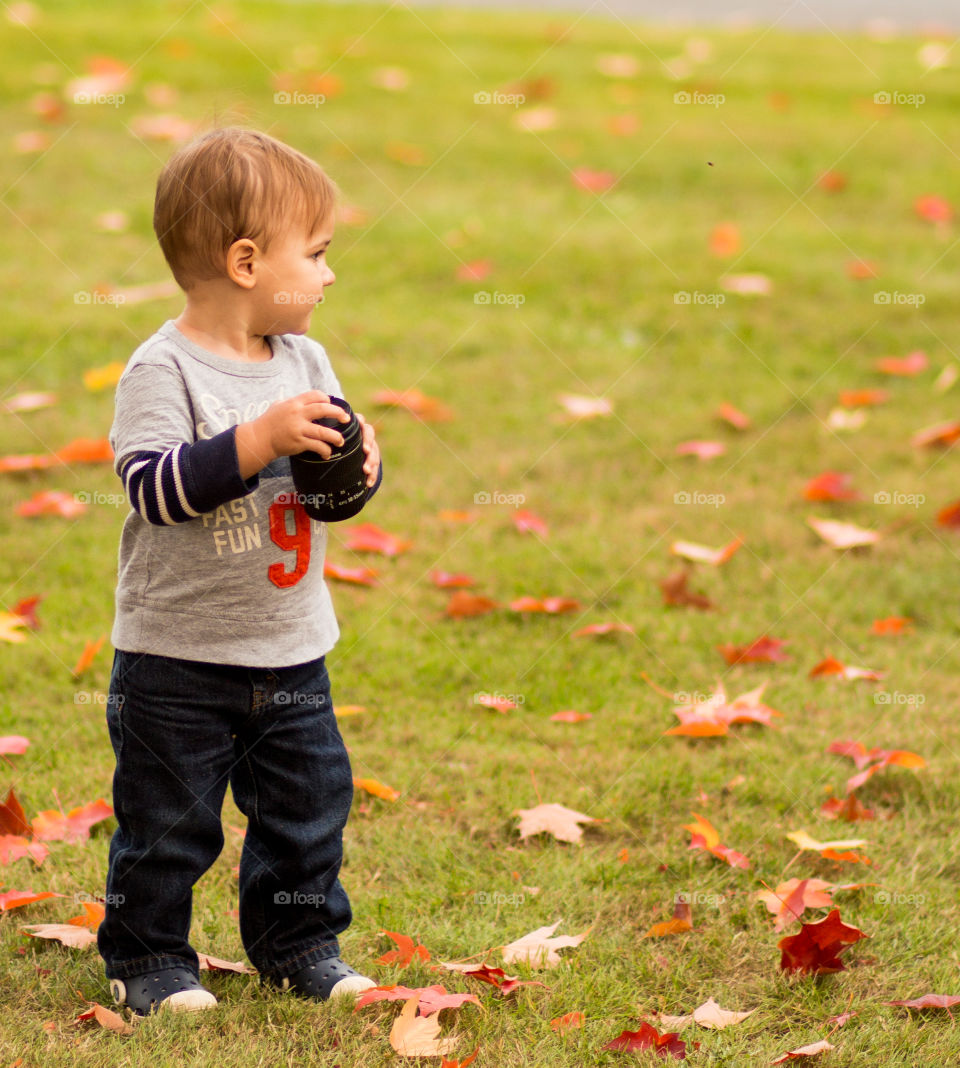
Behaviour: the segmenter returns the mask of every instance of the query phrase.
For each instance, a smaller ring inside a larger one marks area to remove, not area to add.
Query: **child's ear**
[[[237,284],[245,288],[252,288],[255,282],[255,265],[259,254],[259,250],[254,242],[245,238],[236,241],[229,247],[226,257],[226,266],[228,277]]]

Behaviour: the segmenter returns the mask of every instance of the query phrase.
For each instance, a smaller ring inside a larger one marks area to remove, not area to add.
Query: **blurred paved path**
[[[599,16],[612,14],[680,25],[733,25],[747,23],[779,26],[785,29],[818,30],[854,30],[880,23],[888,23],[901,32],[933,32],[937,29],[960,32],[960,0],[451,0],[409,0],[411,6],[459,6],[580,12],[588,11]]]

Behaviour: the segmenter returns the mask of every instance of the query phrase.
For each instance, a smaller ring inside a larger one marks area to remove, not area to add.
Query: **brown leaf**
[[[519,829],[521,839],[545,832],[552,834],[557,840],[577,844],[581,842],[583,832],[579,824],[596,822],[594,818],[556,803],[544,803],[527,810],[521,809],[516,812],[521,818]]]

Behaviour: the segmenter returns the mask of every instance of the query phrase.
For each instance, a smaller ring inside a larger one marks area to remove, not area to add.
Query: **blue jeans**
[[[342,857],[342,833],[352,801],[353,787],[349,760],[335,719],[324,658],[276,669],[224,665],[116,650],[107,705],[107,726],[116,757],[112,796],[118,825],[110,844],[105,916],[97,935],[108,978],[124,979],[162,968],[185,966],[196,974],[199,960],[189,941],[193,886],[219,855],[224,843],[220,812],[228,780],[237,806],[249,820],[239,868],[239,930],[248,957],[261,974],[275,981],[340,952],[337,937],[352,921],[350,902],[338,878]]]

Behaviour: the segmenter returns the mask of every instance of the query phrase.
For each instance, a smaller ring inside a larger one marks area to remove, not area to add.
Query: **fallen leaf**
[[[623,1030],[620,1035],[600,1048],[604,1050],[625,1051],[631,1052],[645,1050],[652,1050],[660,1057],[670,1055],[677,1059],[686,1059],[687,1044],[673,1032],[661,1034],[649,1023],[642,1021],[638,1030],[634,1032]],[[699,1048],[699,1043],[691,1043],[693,1049]]]
[[[921,373],[929,367],[929,360],[926,353],[920,349],[911,352],[905,357],[887,357],[879,358],[875,364],[877,370],[882,373],[900,376],[913,376]]]
[[[476,580],[469,575],[464,573],[454,573],[441,570],[433,570],[430,575],[431,580],[434,585],[439,588],[465,588],[470,587],[476,584]]]
[[[713,549],[703,545],[687,541],[674,541],[670,546],[671,553],[696,562],[701,562],[718,566],[730,559],[743,542],[739,537],[719,549]]]
[[[929,994],[910,1000],[901,1000],[885,1002],[883,1004],[891,1006],[900,1006],[915,1010],[934,1009],[944,1009],[948,1011],[952,1007],[960,1003],[960,996],[948,995]]]
[[[742,244],[739,227],[735,223],[729,222],[716,224],[711,231],[709,241],[709,247],[711,254],[719,258],[729,258],[735,255],[740,251]]]
[[[773,284],[767,276],[757,273],[749,273],[724,276],[720,280],[721,289],[740,295],[755,296],[766,296],[771,294],[773,290]]]
[[[579,824],[597,822],[594,818],[556,803],[544,803],[529,809],[520,809],[515,811],[520,817],[519,831],[521,840],[545,832],[551,834],[559,841],[580,844],[583,832]]]
[[[585,721],[593,718],[591,713],[585,713],[570,709],[559,711],[553,714],[549,717],[551,721],[570,723],[576,723]]]
[[[926,447],[939,446],[948,447],[960,440],[960,420],[942,422],[923,429],[917,432],[910,438],[911,447]]]
[[[89,1009],[78,1015],[76,1023],[93,1019],[102,1027],[120,1034],[128,1035],[133,1033],[133,1028],[117,1013],[94,1002]]]
[[[862,500],[863,496],[851,487],[852,475],[828,470],[808,481],[804,488],[803,495],[805,499],[815,501],[845,501]]]
[[[28,838],[22,835],[0,834],[0,865],[5,865],[22,858],[29,857],[39,867],[49,854],[48,848],[40,843],[31,842]]]
[[[94,801],[72,809],[66,815],[56,810],[48,810],[42,811],[32,819],[32,833],[36,839],[44,841],[60,840],[72,843],[88,840],[91,826],[113,816],[113,809],[104,799],[100,798]]]
[[[729,665],[751,662],[782,662],[790,659],[789,655],[783,652],[782,648],[789,640],[774,639],[765,635],[744,646],[737,646],[730,644],[716,646]]]
[[[42,490],[35,493],[31,498],[18,504],[15,511],[18,516],[25,517],[34,517],[42,515],[52,515],[67,518],[74,518],[84,513],[87,509],[87,504],[72,494],[63,491],[51,490]]]
[[[834,548],[843,549],[874,544],[880,540],[880,533],[860,527],[855,524],[831,520],[808,517],[807,522],[821,538]]]
[[[444,614],[451,618],[466,618],[486,614],[500,607],[497,602],[485,596],[467,593],[463,590],[457,590],[451,597]]]
[[[429,952],[421,943],[414,944],[413,939],[408,936],[394,932],[380,930],[379,934],[387,937],[394,941],[398,948],[387,952],[375,961],[379,964],[395,964],[399,967],[407,967],[415,957],[425,962],[432,958]]]
[[[439,1056],[449,1053],[456,1044],[457,1038],[451,1037],[441,1040],[437,1037],[440,1030],[439,1015],[417,1016],[417,1010],[421,995],[417,994],[405,1002],[403,1009],[393,1024],[389,1037],[392,1048],[399,1054],[406,1057]]]
[[[586,625],[578,630],[571,636],[575,638],[589,636],[603,636],[619,632],[635,634],[634,628],[628,624],[617,622],[603,622]]]
[[[574,936],[551,936],[563,920],[559,920],[552,925],[539,928],[523,936],[519,939],[503,947],[502,952],[505,963],[527,962],[533,968],[551,968],[561,964],[561,959],[557,951],[562,948],[578,946],[587,937],[587,932]]]
[[[65,896],[50,891],[35,893],[30,890],[11,890],[4,892],[0,892],[0,912],[22,907],[45,899]]]
[[[538,515],[528,510],[519,509],[513,514],[513,523],[518,532],[523,533],[534,533],[546,538],[548,535],[548,528],[546,522]]]
[[[569,416],[576,420],[580,420],[610,415],[614,409],[612,403],[608,398],[586,396],[574,394],[558,394],[557,399]]]
[[[571,175],[574,185],[581,190],[597,193],[605,192],[614,186],[616,182],[616,177],[612,172],[604,170],[596,170],[583,166],[572,169]]]
[[[254,974],[254,969],[250,968],[241,961],[232,962],[211,956],[207,954],[198,952],[199,970],[205,970],[243,974]]]
[[[552,1030],[561,1035],[572,1029],[582,1028],[585,1021],[585,1016],[583,1012],[576,1011],[572,1011],[560,1017],[555,1018],[550,1020],[550,1026]]]
[[[873,620],[871,627],[871,632],[878,635],[899,634],[908,633],[912,632],[912,626],[913,620],[909,617],[898,617],[894,616]]]
[[[30,744],[29,739],[23,736],[15,735],[9,735],[5,736],[0,736],[0,754],[15,754],[19,755],[24,753]]]
[[[722,1029],[740,1022],[753,1014],[757,1010],[750,1010],[746,1012],[737,1012],[723,1009],[712,997],[688,1015],[672,1016],[662,1013],[658,1018],[658,1022],[663,1026],[672,1030],[680,1030],[692,1022],[709,1029]]]
[[[693,930],[691,905],[686,901],[678,897],[674,904],[673,917],[669,920],[660,922],[651,926],[642,937],[647,938],[659,938],[687,932]]]
[[[1,405],[0,410],[11,413],[20,412],[30,412],[56,405],[58,401],[57,393],[47,392],[23,392],[12,397]]]
[[[418,389],[396,390],[385,389],[376,392],[373,397],[374,404],[386,407],[400,407],[422,422],[433,422],[450,421],[454,415],[453,411],[436,398],[428,396]]]
[[[0,611],[0,640],[16,643],[26,642],[27,636],[22,632],[27,622],[21,615]]]
[[[375,569],[364,567],[348,567],[335,564],[327,558],[324,562],[324,576],[335,580],[369,587],[378,585],[377,577],[378,573]]]
[[[371,523],[362,523],[349,528],[346,532],[346,545],[348,549],[360,552],[374,552],[389,556],[395,556],[408,550],[412,547],[412,542],[390,533]]]
[[[458,1008],[466,1003],[481,1004],[477,995],[469,993],[448,993],[442,985],[435,985],[419,988],[411,988],[398,984],[374,986],[359,994],[354,1008],[355,1012],[370,1004],[384,1001],[407,1000],[419,994],[419,1011],[421,1016],[427,1016],[446,1008]]]
[[[722,402],[718,408],[716,413],[717,417],[730,424],[733,428],[741,431],[747,429],[751,424],[750,418],[744,413],[733,405],[728,402]]]
[[[72,673],[74,679],[79,679],[85,671],[89,668],[105,641],[105,636],[98,639],[87,641],[84,648]]]
[[[0,834],[13,835],[23,835],[30,836],[33,832],[31,825],[26,819],[25,812],[15,794],[14,788],[10,787],[5,803],[0,806]]]
[[[798,971],[802,974],[824,974],[845,970],[844,965],[838,957],[847,947],[868,936],[858,929],[845,924],[840,920],[839,909],[833,908],[826,918],[815,923],[803,924],[798,934],[785,937],[777,943],[782,952],[780,967],[786,971]]]
[[[772,1064],[780,1064],[792,1059],[797,1059],[814,1056],[832,1049],[836,1048],[824,1039],[815,1043],[804,1046],[788,1052],[770,1062]]]
[[[106,365],[84,371],[82,377],[84,385],[89,391],[96,392],[116,385],[125,369],[125,363],[114,361]]]
[[[541,599],[526,595],[509,602],[509,606],[512,611],[520,613],[535,613],[558,614],[580,610],[582,606],[576,599],[558,596],[548,597]]]
[[[820,807],[820,814],[829,819],[841,819],[847,822],[853,822],[861,820],[872,820],[876,818],[875,811],[863,806],[857,798],[855,794],[851,793],[843,800],[833,797],[827,799]]]
[[[944,197],[934,194],[925,194],[916,198],[914,205],[915,212],[920,218],[930,222],[942,224],[950,221],[953,213],[951,205]]]
[[[86,928],[67,924],[33,924],[23,926],[23,931],[31,937],[60,941],[65,947],[82,949],[86,948],[97,941],[96,933]]]
[[[870,669],[847,665],[832,657],[828,657],[817,664],[809,673],[809,677],[820,677],[830,675],[834,675],[846,680],[855,680],[859,679],[872,680],[879,680],[883,678],[883,673]]]
[[[750,869],[750,862],[744,855],[720,843],[719,834],[710,822],[694,811],[695,823],[690,825],[684,825],[684,829],[691,831],[691,841],[688,848],[692,850],[704,850],[725,861],[732,866],[746,869]]]
[[[353,782],[355,786],[365,791],[369,794],[387,801],[394,802],[399,798],[400,794],[394,789],[372,778],[362,778],[354,777]]]

